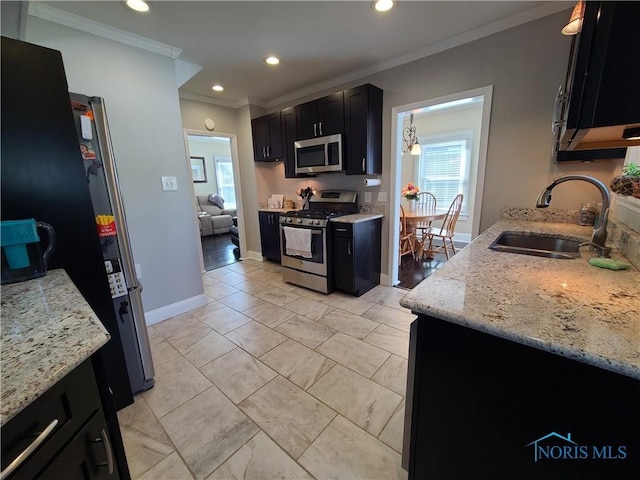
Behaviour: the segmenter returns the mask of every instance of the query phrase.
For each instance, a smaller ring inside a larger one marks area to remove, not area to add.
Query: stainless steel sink
[[[502,232],[488,248],[498,251],[560,259],[570,259],[582,257],[579,250],[580,242],[573,240],[554,236],[536,235],[514,232]]]

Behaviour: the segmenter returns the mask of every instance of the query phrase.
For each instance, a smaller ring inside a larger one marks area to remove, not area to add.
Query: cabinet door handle
[[[319,133],[321,137],[323,135],[322,128],[322,122],[319,122]]]
[[[108,475],[112,475],[114,471],[114,462],[113,453],[106,430],[103,428],[100,434],[97,438],[92,440],[93,443],[103,443],[107,459],[106,463],[95,464],[97,465],[95,466],[102,467],[106,466],[108,470]]]
[[[270,146],[267,146],[266,149],[267,155],[265,156],[269,157],[270,155]]]
[[[345,228],[337,228],[334,230],[341,232],[345,232],[348,230]]]
[[[351,241],[348,241],[347,245],[348,247],[348,255],[351,255]]]
[[[4,479],[8,476],[26,460],[47,438],[54,430],[58,423],[58,419],[54,419],[37,437],[34,441],[9,464],[6,469],[0,472],[0,480]]]
[[[317,131],[317,125],[318,124],[314,123],[314,136],[318,136]]]
[[[362,171],[365,172],[365,167],[366,159],[364,156],[362,159]]]

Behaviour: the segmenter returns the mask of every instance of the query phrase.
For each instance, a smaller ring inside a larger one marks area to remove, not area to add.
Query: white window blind
[[[225,208],[236,208],[236,199],[232,164],[230,158],[215,158],[216,172],[216,179],[218,191],[218,195],[224,199],[225,203]]]
[[[416,157],[415,176],[415,183],[419,188],[421,192],[425,191],[433,193],[437,200],[438,209],[447,209],[457,194],[462,193],[464,197],[461,214],[466,215],[467,211],[466,207],[468,197],[472,136],[472,131],[463,131],[461,132],[452,132],[444,135],[419,137],[422,153]]]

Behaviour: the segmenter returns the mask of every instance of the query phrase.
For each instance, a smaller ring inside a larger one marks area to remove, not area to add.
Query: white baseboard
[[[209,298],[206,295],[202,294],[197,296],[168,305],[145,313],[145,321],[147,326],[157,323],[170,318],[187,312],[205,305],[209,302]]]
[[[243,260],[247,259],[251,259],[259,261],[263,261],[263,257],[261,253],[262,252],[248,251],[246,255],[242,256]]]
[[[393,286],[391,282],[391,277],[387,274],[381,273],[380,278],[380,284],[382,285],[389,286]]]

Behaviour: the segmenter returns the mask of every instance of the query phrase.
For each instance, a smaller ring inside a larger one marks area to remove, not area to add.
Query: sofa
[[[225,233],[229,232],[234,223],[236,216],[236,209],[225,209],[224,204],[222,199],[216,195],[196,195],[197,214],[199,222],[201,236],[206,236]]]

